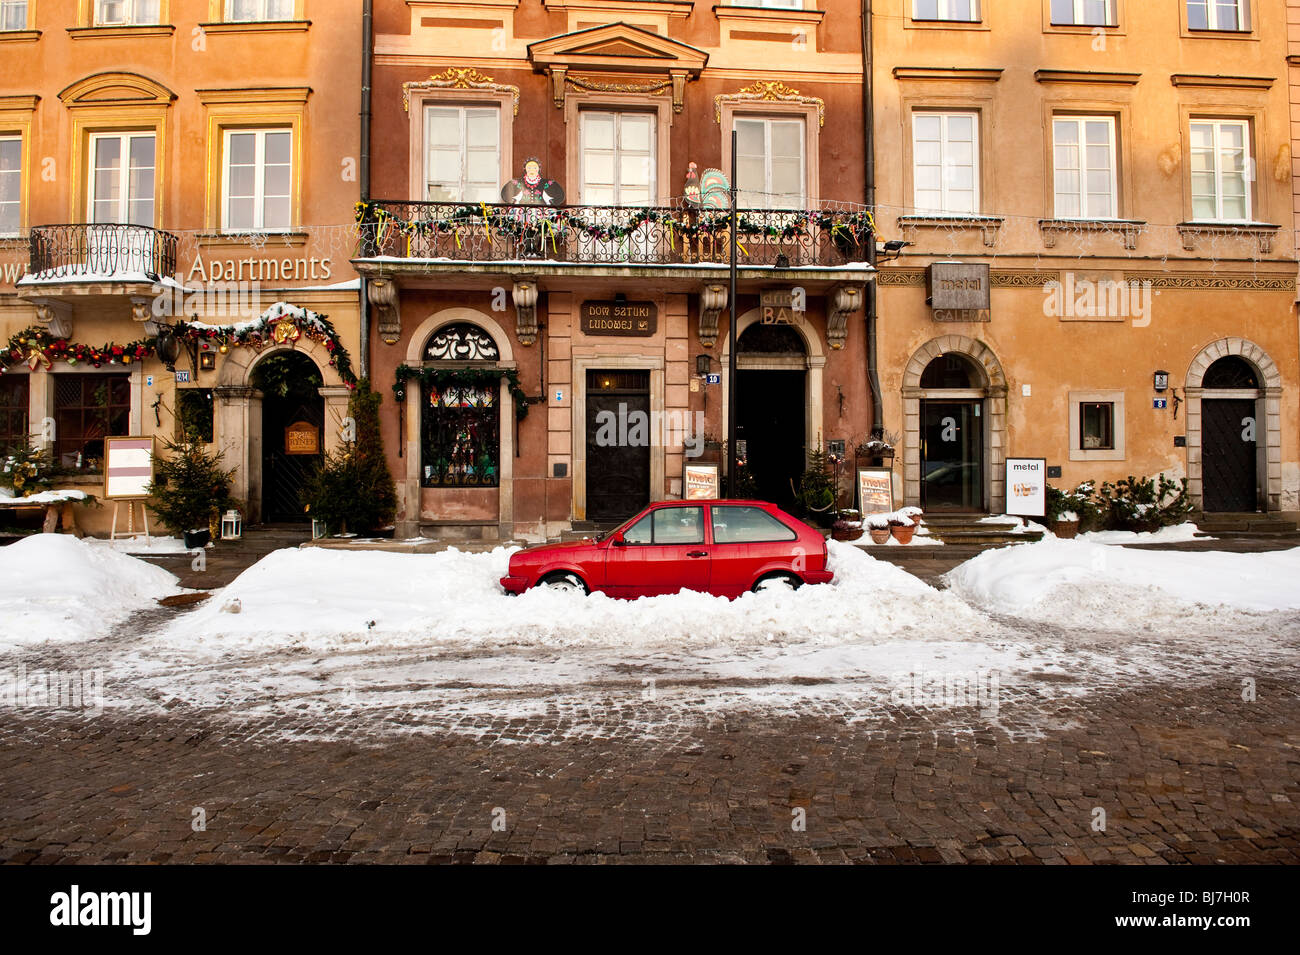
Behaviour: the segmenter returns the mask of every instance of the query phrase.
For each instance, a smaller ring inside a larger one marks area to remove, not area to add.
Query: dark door
[[[1255,512],[1258,506],[1257,484],[1256,402],[1247,399],[1206,399],[1202,400],[1203,466],[1203,507],[1206,512]]]
[[[304,355],[287,353],[268,356],[254,370],[254,383],[263,393],[262,521],[267,522],[307,522],[311,517],[306,512],[303,488],[307,480],[319,470],[323,459],[324,402],[318,391],[322,381],[314,363]]]
[[[984,509],[983,482],[983,426],[981,401],[927,401],[922,401],[922,507],[928,511],[979,511]]]
[[[650,460],[649,373],[641,371],[593,371],[588,374],[586,412],[586,519],[597,522],[620,522],[635,514],[650,502]]]
[[[794,510],[794,493],[792,483],[797,484],[806,466],[805,401],[805,371],[742,370],[737,373],[736,408],[737,431],[738,455],[742,452],[759,499],[771,502],[788,511]]]

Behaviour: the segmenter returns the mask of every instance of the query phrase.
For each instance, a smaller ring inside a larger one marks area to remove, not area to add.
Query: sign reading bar
[[[939,312],[956,311],[989,310],[991,305],[989,264],[983,263],[936,262],[930,265],[927,271],[927,302],[935,311],[937,320]]]
[[[1045,458],[1006,458],[1006,514],[1028,517],[1045,517],[1047,469]]]
[[[284,443],[285,453],[291,455],[314,455],[320,452],[319,430],[313,423],[305,421],[298,421],[285,428],[285,439]]]
[[[580,312],[580,329],[584,334],[596,336],[619,336],[648,337],[654,335],[657,329],[657,306],[652,302],[589,301],[582,304]]]

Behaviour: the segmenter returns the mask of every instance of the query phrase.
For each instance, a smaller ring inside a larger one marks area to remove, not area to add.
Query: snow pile
[[[392,646],[475,645],[672,647],[799,642],[833,643],[914,633],[952,635],[991,627],[986,618],[951,595],[938,592],[892,564],[877,561],[855,547],[831,541],[829,545],[835,583],[747,595],[735,601],[692,592],[628,601],[597,594],[585,597],[539,589],[511,598],[498,586],[513,549],[499,548],[483,555],[452,550],[430,555],[309,548],[275,551],[232,582],[219,597],[178,621],[161,639],[175,648],[276,649],[291,646],[322,649]],[[221,612],[231,600],[239,600],[240,613]]]
[[[1198,526],[1190,521],[1176,525],[1163,527],[1153,532],[1115,531],[1094,531],[1081,534],[1078,538],[1100,544],[1120,544],[1171,543],[1198,540],[1210,540],[1214,538],[1197,536]]]
[[[1223,611],[1258,613],[1300,610],[1300,548],[1270,553],[1179,552],[1135,550],[1099,544],[1089,540],[1061,540],[1049,537],[1037,543],[987,551],[944,575],[952,593],[985,610],[1062,626],[1087,629],[1150,630],[1161,627],[1186,628],[1190,613],[1199,613],[1201,623]]]
[[[133,612],[153,606],[156,598],[177,592],[176,578],[165,570],[113,550],[65,535],[36,534],[0,549],[0,650],[50,641],[74,641],[103,635]]]

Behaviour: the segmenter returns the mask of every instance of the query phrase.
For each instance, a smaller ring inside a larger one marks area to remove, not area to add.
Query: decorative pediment
[[[818,97],[800,95],[798,90],[789,87],[777,80],[760,80],[734,94],[719,94],[715,96],[715,122],[721,123],[723,103],[782,102],[816,106],[818,115],[818,126],[824,126],[825,114],[824,100]]]
[[[606,72],[670,73],[677,70],[693,77],[698,75],[707,63],[708,54],[699,49],[639,27],[620,22],[560,35],[528,45],[529,58],[535,69],[548,72],[554,69]]]
[[[117,105],[168,105],[177,98],[175,93],[158,83],[140,74],[123,72],[106,72],[87,77],[65,88],[59,96],[66,107]]]
[[[512,85],[495,83],[492,77],[472,68],[459,68],[451,67],[441,74],[432,76],[427,80],[407,82],[403,84],[403,109],[409,112],[410,95],[413,90],[442,89],[486,90],[511,94],[514,114],[518,114],[520,94],[519,87]]]

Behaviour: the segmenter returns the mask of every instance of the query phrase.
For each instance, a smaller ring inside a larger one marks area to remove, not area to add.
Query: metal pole
[[[736,497],[736,427],[737,385],[736,374],[738,343],[737,272],[738,215],[737,210],[737,134],[734,127],[731,136],[730,201],[731,207],[729,265],[729,284],[730,348],[728,358],[728,384],[730,400],[728,404],[727,425],[727,498]]]

